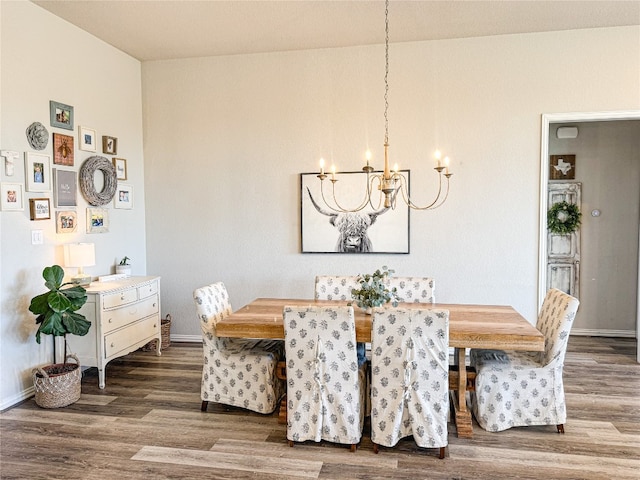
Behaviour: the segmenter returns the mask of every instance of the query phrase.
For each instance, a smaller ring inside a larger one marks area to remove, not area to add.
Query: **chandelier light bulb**
[[[320,164],[321,174],[324,174],[324,168],[325,162],[323,158],[320,158]]]

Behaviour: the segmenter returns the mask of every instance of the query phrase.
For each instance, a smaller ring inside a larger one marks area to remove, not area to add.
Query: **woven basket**
[[[67,406],[79,400],[81,393],[81,372],[80,363],[76,355],[70,354],[65,358],[65,363],[49,365],[33,369],[33,377],[35,392],[35,400],[37,405],[44,408],[58,408]],[[48,373],[63,366],[69,366],[73,365],[74,369],[68,372],[57,374],[52,374]],[[67,363],[69,358],[75,360],[76,364],[71,364]]]
[[[168,349],[171,343],[170,340],[171,314],[167,314],[166,318],[161,320],[161,350]],[[142,351],[155,351],[157,347],[157,341],[158,340],[154,339],[142,347]]]

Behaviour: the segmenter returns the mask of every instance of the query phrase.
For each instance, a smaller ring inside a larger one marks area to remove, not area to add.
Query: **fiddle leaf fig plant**
[[[352,297],[360,308],[367,309],[380,306],[387,303],[391,302],[394,307],[398,305],[397,288],[388,289],[385,283],[386,279],[394,273],[394,270],[388,269],[387,266],[383,266],[382,269],[378,269],[372,274],[364,274],[358,275],[357,279],[361,288],[352,290]]]
[[[66,333],[82,336],[87,334],[92,324],[83,315],[77,312],[87,301],[86,289],[71,282],[63,283],[64,271],[60,266],[54,265],[50,267],[45,267],[42,275],[45,280],[45,285],[49,291],[32,298],[28,310],[37,315],[36,322],[38,329],[35,334],[37,343],[41,344],[41,334],[65,337],[65,359],[66,357]],[[54,339],[53,362],[55,364],[55,337]],[[74,286],[66,288],[69,284]]]

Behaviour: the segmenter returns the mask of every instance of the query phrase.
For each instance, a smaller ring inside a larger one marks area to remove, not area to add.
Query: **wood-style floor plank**
[[[264,415],[210,403],[207,412],[200,412],[201,345],[173,343],[159,358],[154,352],[138,351],[108,364],[106,389],[100,391],[96,369],[89,369],[83,373],[81,400],[63,409],[41,409],[32,398],[0,414],[0,479],[80,479],[87,480],[208,479],[299,480],[312,478],[321,480],[370,479],[527,479],[566,480],[637,479],[640,468],[640,366],[635,362],[636,340],[629,339],[570,337],[564,376],[569,418],[562,436],[552,427],[515,428],[499,433],[485,432],[474,423],[474,439],[458,439],[453,423],[449,425],[449,444],[445,460],[438,459],[436,450],[418,449],[412,439],[403,439],[395,448],[381,448],[379,455],[373,454],[367,422],[363,439],[355,454],[339,444],[306,442],[289,448],[286,439],[286,426],[278,424],[277,413]]]

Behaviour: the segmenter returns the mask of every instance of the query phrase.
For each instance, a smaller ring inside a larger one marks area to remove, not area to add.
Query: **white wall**
[[[51,362],[51,337],[46,337],[40,346],[35,341],[35,316],[28,311],[30,298],[46,290],[41,275],[43,267],[63,262],[62,244],[81,241],[95,242],[97,266],[86,268],[86,272],[94,276],[112,273],[116,259],[126,255],[132,258],[134,274],[146,274],[144,183],[142,136],[141,77],[140,62],[109,46],[30,2],[4,2],[0,3],[1,31],[0,149],[19,151],[21,155],[12,178],[5,174],[4,165],[0,165],[1,182],[25,182],[23,152],[31,150],[24,131],[34,120],[43,123],[50,132],[50,141],[44,153],[53,155],[51,133],[56,132],[75,136],[76,145],[74,170],[78,171],[83,161],[94,153],[77,150],[77,126],[82,125],[96,130],[99,140],[103,134],[118,137],[118,157],[127,158],[129,184],[134,186],[134,210],[115,210],[111,204],[105,206],[109,211],[111,223],[109,233],[85,234],[85,214],[88,204],[79,192],[76,210],[79,222],[77,234],[56,234],[52,193],[25,193],[26,204],[24,212],[0,212],[1,253],[0,298],[0,367],[2,379],[0,386],[1,409],[16,402],[32,391],[31,369]],[[49,103],[50,99],[73,106],[76,126],[73,132],[49,127]],[[51,200],[52,220],[29,221],[28,198],[47,197]],[[31,231],[35,229],[43,230],[44,245],[31,245]]]
[[[575,180],[582,183],[582,208],[580,276],[580,306],[573,328],[573,333],[582,332],[588,334],[599,332],[610,335],[622,332],[634,332],[636,323],[637,299],[638,241],[637,237],[640,214],[640,121],[585,122],[577,124],[579,131],[578,137],[574,139],[557,139],[556,129],[564,124],[552,124],[549,134],[549,153],[555,155],[576,154]],[[591,217],[592,209],[600,209],[600,217]]]
[[[412,190],[418,202],[426,202],[436,186],[430,155],[437,146],[452,155],[452,191],[448,201],[439,211],[411,213],[411,255],[368,255],[300,254],[299,173],[316,170],[320,156],[334,160],[341,170],[360,170],[365,149],[372,148],[375,164],[382,166],[384,46],[151,62],[143,64],[148,255],[150,272],[163,276],[163,309],[173,315],[172,335],[197,338],[199,331],[191,299],[192,289],[210,282],[225,281],[236,309],[257,296],[312,297],[315,274],[358,274],[386,264],[400,275],[429,275],[436,278],[436,299],[445,302],[512,304],[533,323],[537,310],[538,205],[541,113],[640,109],[640,28],[628,27],[398,44],[391,44],[389,108],[391,159],[412,170]]]

